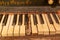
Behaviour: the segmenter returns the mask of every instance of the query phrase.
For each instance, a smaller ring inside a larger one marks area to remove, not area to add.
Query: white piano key
[[[3,26],[7,25],[5,26],[7,26],[8,22],[7,24],[8,16],[10,15],[6,14],[3,21]]]
[[[14,36],[19,36],[19,26],[17,25],[15,25],[14,30]]]
[[[20,36],[25,36],[25,24],[24,26],[25,15],[23,13],[22,24],[21,26],[20,24]]]
[[[49,30],[45,19],[44,12],[42,15],[44,22],[43,26],[44,34],[45,35],[49,35]]]
[[[36,25],[34,25],[33,21],[34,23],[33,19],[33,15],[31,13],[31,24],[32,32],[33,36],[35,34],[37,34],[37,29]]]
[[[14,26],[12,26],[14,15],[11,15],[11,18],[8,31],[8,36],[13,36],[13,30]]]
[[[17,20],[16,24],[14,28],[14,36],[19,36],[19,24],[18,26],[19,15],[17,15]]]
[[[6,26],[3,26],[2,34],[3,38],[5,36],[7,36],[8,26],[11,15],[9,15],[8,18]]]
[[[54,23],[55,24],[53,24],[56,30],[56,34],[60,34],[60,25],[56,23],[54,19],[52,14],[50,14],[52,19]]]
[[[43,27],[41,23],[40,22],[39,14],[36,14],[38,25],[37,23],[38,35],[43,34]]]
[[[55,35],[55,29],[53,25],[54,24],[50,24],[48,18],[47,14],[45,14],[45,18],[47,22],[49,28],[50,34],[51,35]]]
[[[1,35],[3,26],[2,25],[3,20],[5,16],[6,15],[3,15],[0,25],[0,37]]]
[[[3,17],[1,21],[1,25],[4,19],[5,15],[3,15]]]

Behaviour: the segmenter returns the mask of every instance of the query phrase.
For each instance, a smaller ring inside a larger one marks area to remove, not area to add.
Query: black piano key
[[[37,25],[38,21],[37,23],[37,18],[35,14],[33,14],[33,17],[34,25]]]
[[[56,23],[60,24],[59,23],[59,22],[57,18],[55,13],[52,13],[54,20],[55,18]]]
[[[18,25],[22,25],[22,18],[23,14],[19,14],[19,20]]]
[[[10,15],[6,14],[3,21],[3,25],[6,25],[8,18],[8,16]]]
[[[3,15],[4,14],[0,14],[0,22],[1,22]]]
[[[52,18],[51,18],[50,14],[47,14],[48,18],[50,24],[53,24]]]
[[[17,19],[17,14],[14,14],[13,22],[12,25],[16,25]]]
[[[43,19],[42,14],[39,14],[40,22],[42,24],[44,24],[44,20]]]
[[[29,20],[28,15],[29,14],[25,14],[25,20],[24,24],[27,25]]]

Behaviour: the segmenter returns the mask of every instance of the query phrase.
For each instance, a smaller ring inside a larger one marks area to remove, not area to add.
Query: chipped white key
[[[45,19],[44,12],[42,15],[44,22],[43,26],[44,34],[45,35],[49,35],[49,30]]]
[[[38,25],[37,23],[38,35],[43,34],[43,27],[41,23],[40,24],[40,19],[38,14],[36,14]]]
[[[54,24],[50,24],[48,18],[47,14],[45,14],[45,17],[49,28],[50,34],[51,35],[55,35],[55,29],[53,25]]]

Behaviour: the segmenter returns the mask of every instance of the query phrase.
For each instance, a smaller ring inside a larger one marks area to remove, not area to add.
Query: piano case
[[[48,4],[48,0],[0,0],[0,13],[2,13],[6,12],[6,14],[11,13],[18,13],[16,12],[20,13],[24,13],[35,12],[42,12],[40,13],[45,12],[49,13],[52,12],[58,12],[60,10],[60,6],[59,2],[58,4],[59,0],[52,0],[55,2],[52,4]],[[22,36],[16,37],[13,36],[11,37],[6,36],[8,37],[2,37],[1,35],[0,40],[60,40],[60,35],[34,35],[36,36],[29,35],[31,36],[26,36],[20,37]]]

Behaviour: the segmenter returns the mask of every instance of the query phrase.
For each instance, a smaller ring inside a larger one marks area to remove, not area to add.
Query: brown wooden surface
[[[60,36],[37,36],[31,37],[33,36],[29,37],[0,37],[0,40],[60,40]]]

